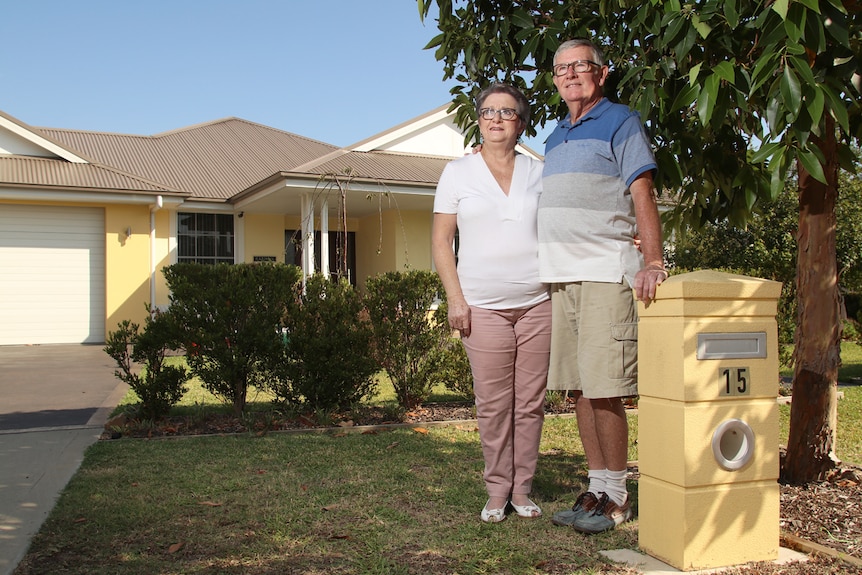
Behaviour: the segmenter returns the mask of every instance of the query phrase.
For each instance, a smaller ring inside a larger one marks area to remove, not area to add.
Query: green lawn
[[[843,342],[841,348],[841,354],[842,364],[839,368],[839,381],[848,382],[855,380],[859,384],[858,380],[862,380],[862,346],[847,342]]]
[[[862,385],[839,385],[839,393],[843,394],[843,398],[838,400],[838,421],[836,453],[840,460],[862,465]],[[839,382],[851,382],[855,378],[862,378],[862,347],[851,342],[843,342],[841,352],[842,365],[839,369]],[[782,443],[786,443],[789,430],[790,405],[781,405],[780,410],[780,436]],[[790,376],[791,372],[784,371],[781,375]]]
[[[477,430],[473,424],[421,430],[402,429],[373,433],[290,433],[156,440],[100,441],[88,450],[85,460],[36,538],[17,575],[43,573],[92,575],[143,574],[371,574],[612,573],[615,569],[597,552],[601,549],[634,548],[637,542],[636,522],[594,538],[553,526],[548,519],[532,521],[513,517],[499,525],[484,524],[477,518],[486,498],[481,478],[483,463]],[[572,418],[553,418],[547,424],[533,498],[549,513],[568,506],[582,487],[584,461]]]
[[[247,434],[150,440],[127,439],[98,442],[87,451],[85,459],[43,526],[15,575],[59,574],[82,575],[319,575],[568,574],[631,573],[608,562],[598,551],[605,549],[637,548],[637,520],[609,533],[589,537],[551,524],[547,517],[534,521],[512,517],[500,525],[483,524],[477,517],[486,497],[481,478],[483,463],[476,425],[468,424],[386,431]],[[569,506],[586,481],[585,461],[573,417],[551,417],[546,420],[533,498],[549,514]],[[847,406],[862,404],[862,388],[850,388],[839,406],[845,419]],[[631,414],[630,458],[636,459],[637,416]],[[636,506],[638,482],[628,482]]]
[[[514,517],[500,524],[483,524],[477,516],[486,498],[481,478],[483,463],[477,429],[472,422],[450,426],[368,432],[336,430],[308,433],[247,434],[150,440],[128,439],[98,442],[89,449],[82,464],[41,529],[15,575],[59,574],[80,575],[343,575],[564,574],[631,573],[605,560],[600,549],[637,548],[637,520],[609,533],[592,536],[553,526],[548,519],[525,520]],[[569,506],[586,481],[585,461],[573,417],[551,417],[546,420],[533,498],[548,514]],[[838,455],[848,461],[862,462],[862,386],[847,386],[839,404]],[[630,459],[637,459],[637,415],[631,415]],[[199,409],[213,398],[197,394],[183,408]],[[787,408],[781,407],[782,437],[786,437]],[[629,488],[637,502],[638,481],[629,481]],[[858,348],[845,355],[859,362]],[[257,397],[262,406],[269,399]],[[385,396],[374,401],[393,401]]]
[[[862,346],[856,344],[852,342],[844,341],[841,345],[841,350],[840,355],[842,364],[839,366],[838,377],[839,382],[849,382],[862,378]],[[779,374],[784,377],[793,377],[793,371],[782,367]]]

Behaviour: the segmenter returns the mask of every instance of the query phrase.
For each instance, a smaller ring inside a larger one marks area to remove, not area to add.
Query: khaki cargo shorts
[[[551,390],[580,390],[585,397],[594,399],[637,395],[637,307],[633,292],[627,283],[574,282],[551,285],[552,309],[552,326],[550,368],[547,388]]]

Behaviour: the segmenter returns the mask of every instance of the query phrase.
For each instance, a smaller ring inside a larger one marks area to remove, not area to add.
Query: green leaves
[[[698,14],[693,14],[691,18],[691,22],[694,28],[700,36],[704,39],[708,37],[712,30],[712,27],[707,23],[701,20]]]
[[[784,19],[784,28],[788,39],[797,44],[802,39],[805,26],[807,11],[805,7],[799,3],[795,3],[790,7],[789,16]]]
[[[823,136],[826,118],[833,117],[839,129],[839,158],[847,156],[847,141],[862,135],[862,111],[859,91],[850,81],[858,66],[849,40],[862,34],[859,14],[848,15],[839,0],[776,0],[772,2],[749,2],[745,0],[711,0],[706,2],[602,0],[490,2],[486,0],[461,0],[455,13],[450,0],[438,0],[443,39],[430,42],[446,65],[463,70],[464,90],[456,96],[460,106],[467,106],[478,87],[493,79],[523,82],[520,72],[533,68],[547,71],[559,42],[572,37],[598,38],[612,67],[605,94],[639,111],[654,140],[659,167],[655,185],[664,186],[686,200],[684,218],[697,223],[740,214],[785,186],[787,173],[795,162],[819,179],[818,156],[811,143],[813,136]],[[524,83],[535,113],[534,126],[556,121],[567,109],[545,74],[538,75],[531,85]],[[468,123],[473,119],[466,112],[458,118]],[[752,163],[749,152],[760,160]]]
[[[523,8],[519,8],[514,11],[510,17],[511,21],[517,26],[526,29],[532,28],[534,24],[532,16]]]
[[[797,117],[802,104],[800,82],[790,66],[785,66],[780,83],[780,89],[784,105],[788,113],[787,118],[787,123],[792,123]]]
[[[721,79],[715,74],[708,76],[698,97],[697,110],[701,123],[705,125],[709,124],[712,117],[712,113],[718,96],[719,80]]]
[[[282,371],[287,382],[277,390],[278,396],[289,401],[297,401],[301,398],[303,405],[313,410],[325,410],[348,407],[374,392],[376,384],[372,377],[379,367],[372,356],[372,328],[365,320],[361,295],[345,280],[332,280],[318,273],[306,278],[304,290],[298,283],[294,299],[289,302],[285,325],[288,337]]]
[[[735,75],[734,67],[735,63],[732,59],[731,61],[724,61],[719,63],[713,67],[713,74],[730,83],[734,83]]]
[[[800,149],[798,153],[798,158],[800,162],[809,174],[822,183],[827,183],[826,177],[824,172],[823,165],[825,159],[817,148],[807,148],[805,149]]]

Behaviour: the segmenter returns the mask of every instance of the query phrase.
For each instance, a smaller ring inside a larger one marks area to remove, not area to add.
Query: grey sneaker
[[[551,520],[553,524],[561,526],[573,526],[576,521],[583,516],[590,514],[595,509],[600,500],[591,492],[583,492],[578,497],[575,503],[571,509],[560,511],[554,514]]]
[[[623,505],[619,506],[608,498],[607,493],[601,493],[598,503],[592,513],[583,515],[572,524],[573,528],[580,532],[591,534],[596,534],[613,529],[632,518],[632,512],[629,498],[627,497]]]

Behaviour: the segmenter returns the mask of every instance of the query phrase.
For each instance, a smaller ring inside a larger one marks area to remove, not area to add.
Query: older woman
[[[497,522],[505,519],[508,505],[521,517],[539,517],[542,511],[529,497],[536,467],[544,414],[544,400],[550,349],[551,308],[547,287],[538,280],[537,204],[541,191],[542,163],[515,151],[515,147],[529,120],[529,102],[516,87],[495,83],[477,97],[478,124],[482,138],[481,151],[448,163],[440,178],[435,198],[432,240],[433,258],[447,295],[450,326],[459,331],[471,365],[480,438],[485,462],[484,479],[489,498],[480,515],[484,522]],[[453,247],[457,229],[459,242],[457,262]]]

